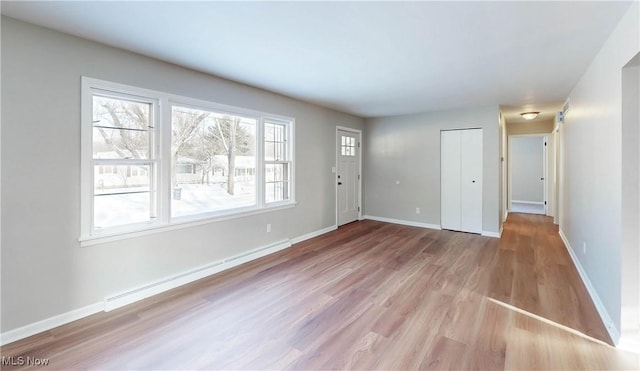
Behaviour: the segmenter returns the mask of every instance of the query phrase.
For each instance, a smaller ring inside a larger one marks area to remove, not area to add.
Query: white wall
[[[623,69],[622,92],[622,233],[622,266],[621,329],[623,334],[640,330],[640,189],[640,54],[637,54],[633,60]],[[640,337],[636,340],[640,341]]]
[[[469,128],[483,128],[483,232],[499,233],[500,210],[499,203],[499,172],[500,166],[499,143],[499,110],[497,106],[433,112],[411,115],[367,119],[365,123],[364,144],[364,203],[366,215],[440,226],[440,131],[444,129]],[[421,213],[416,215],[416,208],[421,208]]]
[[[540,179],[544,177],[544,138],[540,136],[527,136],[525,137],[511,137],[510,159],[511,163],[512,179],[511,183],[512,187],[511,193],[512,201],[522,201],[544,203],[544,182]]]
[[[621,198],[621,97],[622,68],[640,49],[639,3],[634,2],[614,30],[570,94],[571,104],[562,131],[563,183],[562,187],[560,228],[566,237],[616,329],[620,330],[621,293],[621,204],[626,201]],[[586,243],[586,253],[583,253],[583,243]]]
[[[106,296],[284,239],[295,237],[335,225],[335,183],[331,168],[335,162],[335,125],[340,125],[363,129],[362,119],[103,45],[30,25],[8,18],[2,18],[2,168],[2,328],[3,332],[101,301]],[[80,218],[80,81],[82,75],[296,118],[296,199],[298,204],[295,208],[83,248],[79,247]],[[266,233],[266,223],[272,223],[272,233]]]

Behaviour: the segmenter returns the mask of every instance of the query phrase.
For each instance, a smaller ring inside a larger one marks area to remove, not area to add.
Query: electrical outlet
[[[271,231],[271,224],[269,223],[266,228],[267,233],[270,233]]]
[[[586,254],[587,249],[586,242],[587,241],[583,241],[583,254]]]
[[[420,214],[421,213],[421,209],[419,208],[420,207],[416,208],[416,214]]]

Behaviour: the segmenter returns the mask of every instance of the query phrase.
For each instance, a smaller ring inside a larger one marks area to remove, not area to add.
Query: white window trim
[[[81,234],[78,240],[82,247],[151,234],[174,230],[290,208],[296,205],[295,192],[295,118],[258,111],[192,98],[91,78],[82,76],[81,82]],[[171,218],[171,204],[171,161],[167,160],[170,156],[171,140],[171,108],[175,105],[237,115],[256,119],[256,204],[251,206]],[[93,118],[92,101],[94,91],[102,91],[110,95],[154,102],[155,131],[155,147],[151,151],[156,153],[152,161],[156,163],[157,219],[152,221],[107,228],[103,231],[95,231],[93,227],[93,154],[92,150],[93,140],[92,122]],[[265,121],[287,123],[290,160],[286,161],[291,167],[289,177],[289,200],[265,203],[264,125]]]

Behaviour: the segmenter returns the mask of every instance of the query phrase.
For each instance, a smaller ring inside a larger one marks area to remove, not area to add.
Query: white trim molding
[[[501,238],[501,236],[502,228],[500,232],[482,231],[481,234],[483,236],[495,238]]]
[[[440,230],[442,229],[440,225],[410,221],[396,219],[376,216],[368,215],[364,215],[362,219],[365,219],[384,222],[403,225],[418,227],[430,229]]]
[[[544,205],[544,202],[536,201],[530,201],[516,200],[512,200],[512,203],[531,204],[529,205]]]
[[[613,342],[617,345],[620,339],[620,331],[615,325],[600,298],[595,288],[591,282],[586,272],[582,266],[574,250],[570,244],[561,228],[559,234],[570,256],[572,261],[578,272],[601,318]]]
[[[337,230],[337,225],[333,225],[316,231],[305,234],[291,239],[291,245],[296,244],[315,237]]]
[[[64,313],[12,330],[0,334],[0,346],[3,346],[12,342],[23,339],[54,328],[80,319],[103,311],[105,305],[101,302],[99,302],[94,304]]]

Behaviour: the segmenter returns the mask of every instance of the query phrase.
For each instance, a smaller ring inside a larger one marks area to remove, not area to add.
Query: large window
[[[255,212],[294,203],[293,190],[293,119],[194,99],[87,78],[83,78],[82,95],[82,240],[91,240],[105,236],[113,236],[201,220]]]
[[[172,177],[173,189],[171,213],[173,217],[249,207],[256,205],[256,130],[258,119],[223,113],[202,109],[197,109],[174,105],[172,109]]]

